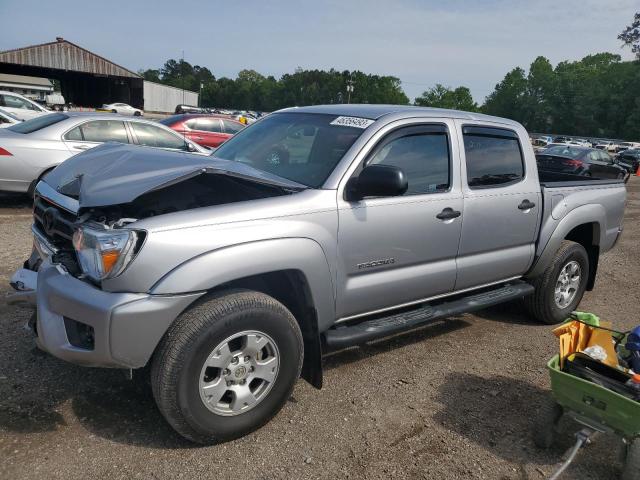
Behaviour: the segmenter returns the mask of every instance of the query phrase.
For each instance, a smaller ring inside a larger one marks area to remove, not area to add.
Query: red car
[[[168,117],[159,122],[178,132],[194,142],[207,147],[216,148],[236,133],[243,129],[246,126],[235,120],[225,116],[220,115],[202,114],[179,114]]]

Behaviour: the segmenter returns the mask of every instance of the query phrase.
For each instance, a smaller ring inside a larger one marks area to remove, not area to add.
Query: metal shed
[[[100,56],[62,38],[58,37],[55,42],[47,43],[0,52],[0,72],[4,73],[48,78],[60,81],[62,93],[67,101],[82,106],[100,107],[103,103],[109,103],[118,101],[128,103],[138,108],[143,108],[143,80],[141,76]]]
[[[198,93],[148,81],[145,80],[143,85],[145,110],[150,112],[173,113],[177,105],[182,104],[198,106]]]

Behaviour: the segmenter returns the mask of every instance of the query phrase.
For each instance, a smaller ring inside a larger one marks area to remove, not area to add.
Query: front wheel
[[[299,376],[303,358],[303,342],[299,326],[288,309],[271,297],[255,291],[237,290],[212,295],[201,300],[177,319],[165,335],[153,360],[151,374],[153,393],[159,408],[166,419],[179,434],[195,443],[210,444],[243,436],[259,428],[271,419],[285,404]]]
[[[589,273],[589,259],[585,247],[575,242],[565,240],[556,253],[552,262],[543,273],[532,282],[535,289],[535,293],[525,298],[525,304],[529,313],[537,320],[547,324],[556,324],[567,319],[572,311],[577,308],[585,292]]]

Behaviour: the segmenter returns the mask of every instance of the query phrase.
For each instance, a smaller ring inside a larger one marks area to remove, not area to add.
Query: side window
[[[367,165],[379,164],[400,167],[404,172],[408,181],[408,189],[405,195],[412,195],[432,193],[447,191],[450,185],[450,156],[448,135],[444,127],[434,126],[433,129],[429,127],[410,127],[391,134],[380,146],[375,149],[372,157],[367,161]]]
[[[191,118],[193,119],[190,119],[184,123],[185,126],[192,130],[196,130],[197,128],[197,119],[195,118]]]
[[[605,151],[602,151],[598,152],[600,155],[600,160],[606,163],[612,163],[612,159],[610,155],[606,152]]]
[[[470,188],[484,188],[499,187],[520,181],[524,176],[524,167],[522,153],[516,132],[504,129],[468,126],[463,128],[467,175],[467,181]]]
[[[140,145],[162,148],[185,150],[185,142],[183,138],[178,135],[157,126],[145,123],[131,122],[131,125],[136,135]]]
[[[222,121],[224,125],[224,129],[225,133],[231,134],[235,134],[242,130],[244,127],[243,125],[237,122],[234,122],[226,120],[222,120]]]
[[[197,122],[195,128],[197,130],[216,133],[222,133],[222,128],[218,119],[214,118],[208,118],[202,117],[197,119]]]
[[[586,158],[589,163],[600,160],[600,157],[599,152],[595,151],[591,151],[593,152],[589,152]]]
[[[31,109],[31,105],[26,101],[20,98],[9,95],[4,95],[4,102],[6,107],[22,109]]]
[[[65,140],[74,141],[83,141],[82,132],[81,133],[81,128],[78,126],[65,134],[64,138]]]
[[[128,139],[125,127],[124,122],[115,120],[98,120],[88,122],[80,126],[83,141],[103,143],[102,142],[112,141],[124,143],[128,143]],[[78,138],[77,137],[77,133],[73,134]],[[67,139],[71,140],[70,138],[66,137]]]

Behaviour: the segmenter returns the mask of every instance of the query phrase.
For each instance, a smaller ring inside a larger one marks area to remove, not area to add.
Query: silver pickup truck
[[[67,160],[37,184],[34,206],[34,252],[11,282],[19,291],[13,301],[31,298],[38,305],[33,327],[39,347],[55,356],[80,365],[132,369],[149,366],[153,393],[162,414],[178,433],[195,442],[211,443],[241,436],[263,425],[280,410],[300,375],[319,389],[322,383],[322,352],[359,344],[405,331],[433,320],[520,298],[537,321],[551,324],[564,320],[594,283],[600,254],[612,248],[621,234],[626,192],[623,182],[539,173],[526,130],[517,122],[473,113],[403,106],[333,105],[287,109],[271,114],[233,137],[209,158],[130,145],[107,144]]]

